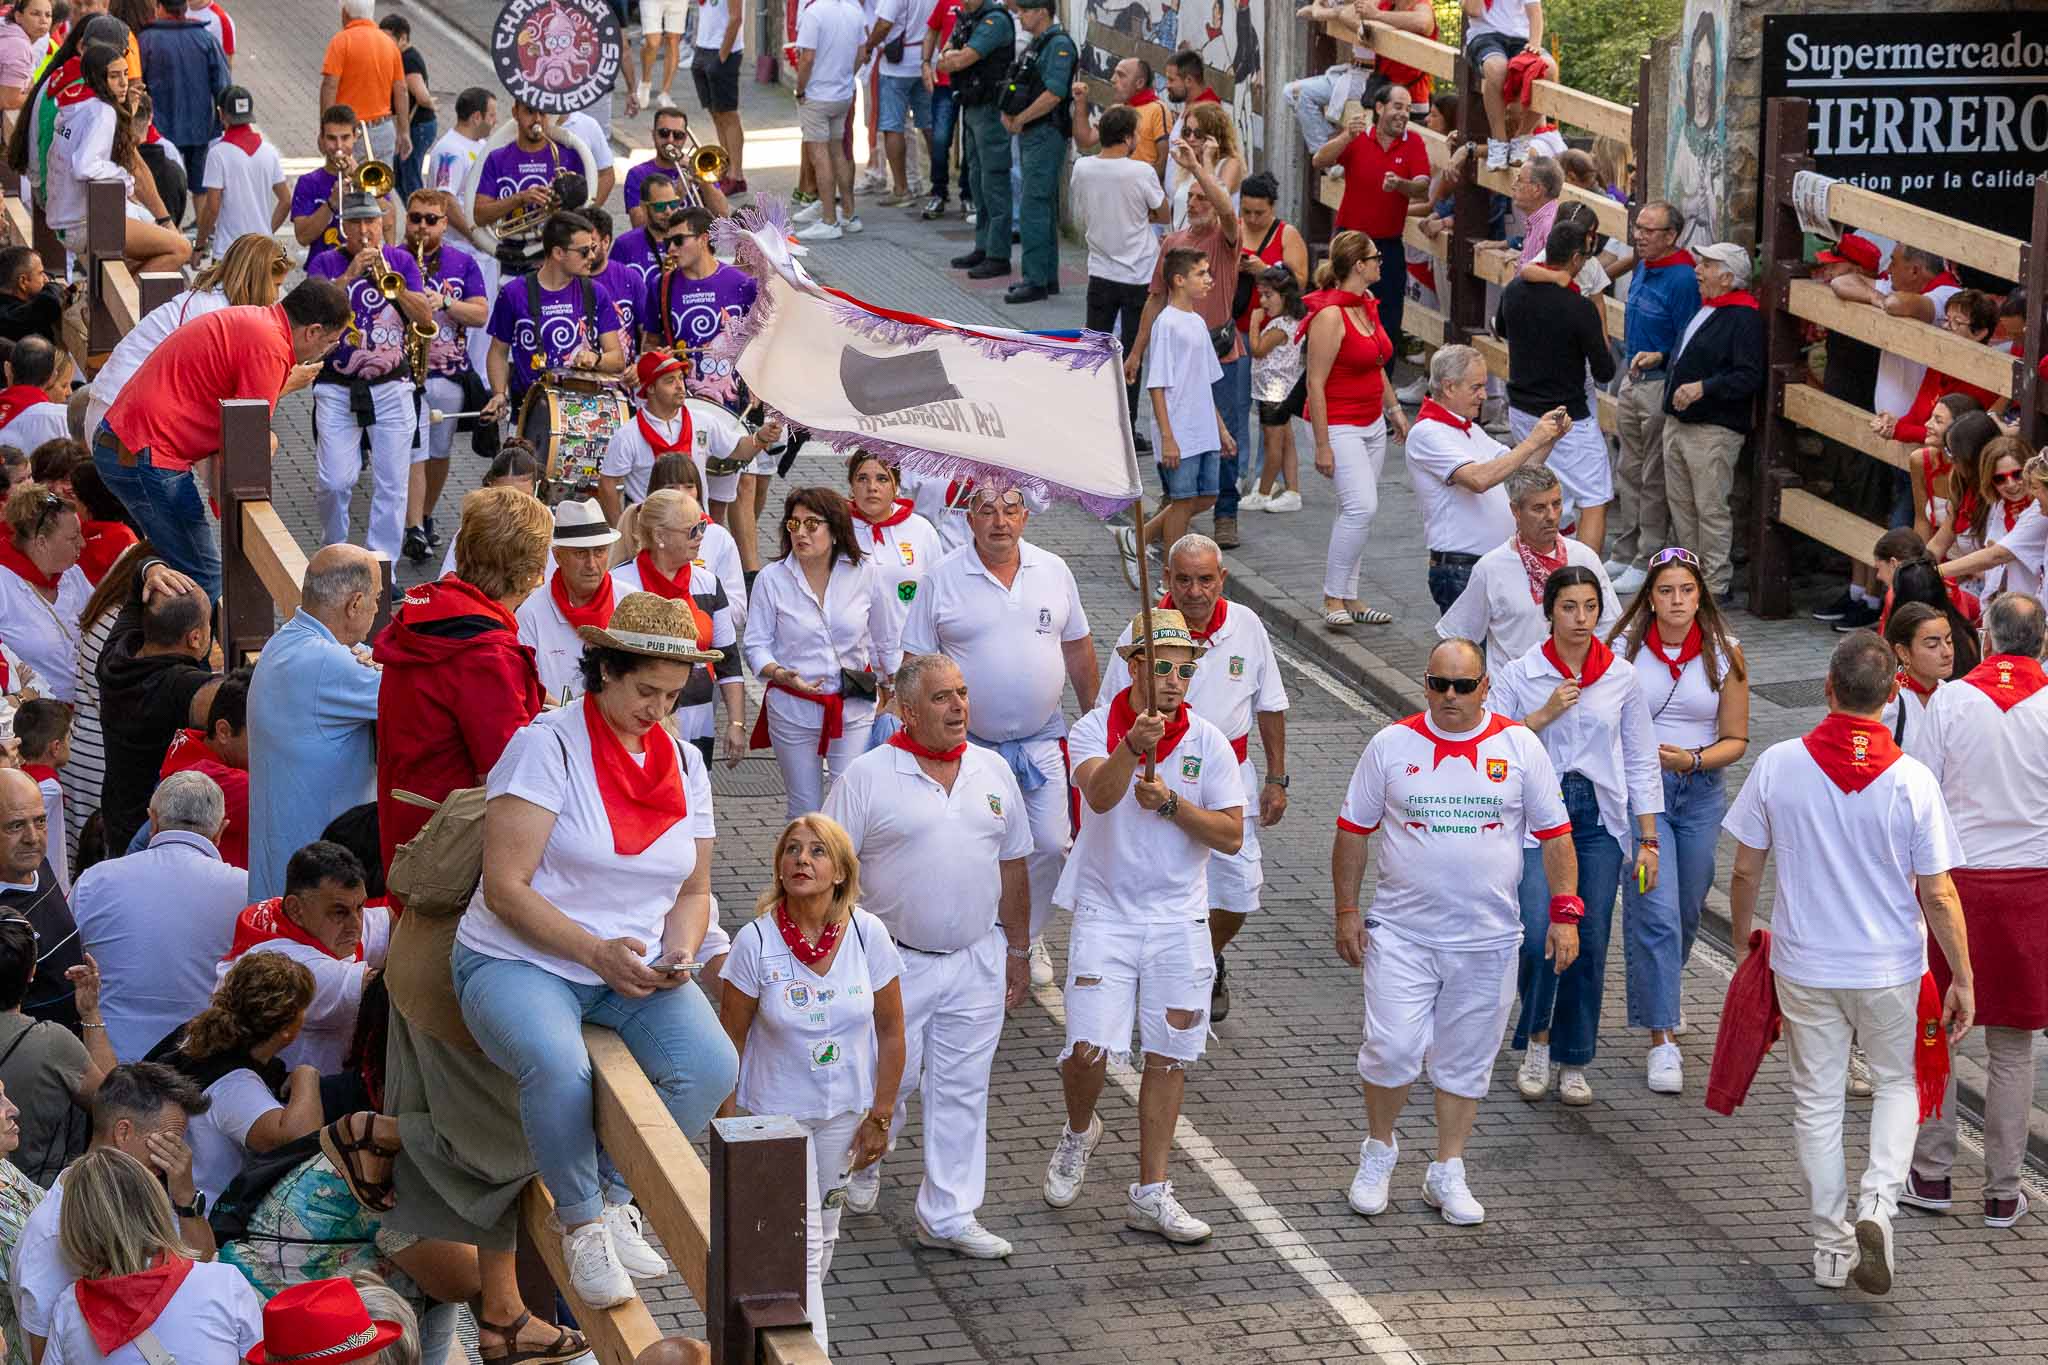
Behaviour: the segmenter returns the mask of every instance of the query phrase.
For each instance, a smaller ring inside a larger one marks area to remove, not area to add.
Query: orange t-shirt
[[[369,19],[352,19],[329,41],[320,74],[337,79],[336,102],[351,106],[362,121],[374,121],[392,115],[391,87],[404,79],[402,60],[396,42]]]
[[[1131,155],[1158,170],[1163,166],[1167,150],[1165,139],[1168,131],[1164,105],[1155,100],[1132,108],[1138,119],[1136,141]]]

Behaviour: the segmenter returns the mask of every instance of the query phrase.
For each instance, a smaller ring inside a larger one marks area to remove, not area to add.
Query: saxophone
[[[440,333],[439,325],[431,321],[424,324],[408,321],[404,349],[405,359],[416,391],[424,389],[429,371],[429,357],[432,344]],[[429,255],[416,244],[411,247],[423,281],[431,281],[434,268],[438,265],[439,248]],[[430,288],[429,292],[438,296],[438,290]]]

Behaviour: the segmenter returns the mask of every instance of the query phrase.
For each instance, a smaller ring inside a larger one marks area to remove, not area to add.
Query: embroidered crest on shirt
[[[1052,628],[1052,619],[1050,609],[1042,606],[1038,612],[1038,634],[1050,633]]]
[[[918,583],[913,580],[900,582],[897,586],[897,595],[902,602],[909,603],[913,601],[918,589]]]
[[[1506,759],[1497,759],[1491,758],[1486,760],[1486,776],[1492,783],[1504,783],[1508,774],[1508,763]]]
[[[812,1064],[816,1067],[825,1067],[837,1064],[841,1059],[841,1049],[836,1042],[827,1040],[813,1045],[810,1051]]]
[[[1229,657],[1228,666],[1228,674],[1233,679],[1241,679],[1244,674],[1245,661],[1243,656],[1235,655]]]
[[[807,1009],[813,998],[812,989],[805,983],[797,983],[789,986],[786,992],[787,1003],[792,1009],[801,1010]]]
[[[995,793],[987,793],[986,799],[992,814],[999,818],[1003,816],[1003,806],[1001,796]]]
[[[1181,767],[1181,775],[1186,780],[1192,781],[1198,779],[1202,764],[1202,758],[1197,755],[1189,755],[1184,757]]]

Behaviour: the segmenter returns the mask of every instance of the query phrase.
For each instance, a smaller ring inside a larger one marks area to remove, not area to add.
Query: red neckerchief
[[[565,582],[565,575],[558,571],[550,579],[549,590],[554,603],[572,629],[587,626],[602,629],[608,626],[615,607],[614,583],[609,573],[603,576],[600,587],[595,591],[589,601],[580,607],[571,604]]]
[[[1701,629],[1696,620],[1690,625],[1687,635],[1678,647],[1678,653],[1675,660],[1666,653],[1666,647],[1654,622],[1644,636],[1644,645],[1669,667],[1674,683],[1680,678],[1685,665],[1702,653],[1703,637]]]
[[[1676,266],[1693,266],[1697,263],[1688,250],[1680,249],[1645,263],[1644,269],[1661,269]]]
[[[94,1279],[82,1278],[74,1282],[78,1307],[96,1347],[102,1356],[109,1355],[151,1328],[171,1302],[192,1268],[191,1260],[161,1252],[156,1264],[147,1270],[128,1275]]]
[[[879,520],[870,519],[849,500],[848,509],[854,518],[870,526],[876,544],[886,544],[885,529],[903,523],[914,511],[914,504],[911,500],[898,498],[889,515]]]
[[[1478,745],[1518,723],[1489,711],[1485,724],[1469,735],[1456,739],[1446,739],[1429,722],[1426,713],[1418,713],[1398,723],[1429,739],[1434,747],[1432,771],[1448,758],[1464,758],[1478,772]]]
[[[624,857],[644,852],[688,814],[677,747],[657,724],[646,732],[644,764],[635,762],[591,699],[584,698],[583,709],[598,787],[612,833],[613,850]]]
[[[22,771],[40,784],[42,781],[58,779],[58,773],[56,768],[45,764],[24,762],[21,766]]]
[[[227,127],[222,136],[222,140],[251,156],[255,155],[263,145],[263,137],[252,123]]]
[[[1754,310],[1759,308],[1758,300],[1748,290],[1736,290],[1702,300],[1702,306],[1710,308],[1733,307],[1744,307]]]
[[[1931,972],[1924,972],[1920,981],[1916,1011],[1916,1033],[1914,1051],[1914,1065],[1920,1122],[1940,1115],[1951,1069],[1951,1060],[1946,1034],[1942,1026],[1942,1000]]]
[[[955,762],[961,758],[966,748],[965,741],[949,749],[943,750],[930,749],[915,740],[906,729],[899,729],[885,743],[918,757],[937,762]]]
[[[776,923],[784,941],[796,957],[808,967],[814,967],[831,955],[844,931],[845,921],[834,921],[825,925],[816,944],[810,943],[789,915],[783,902],[778,901],[775,911]]]
[[[2002,654],[1989,657],[1963,677],[1963,681],[1977,687],[2003,711],[2008,711],[2048,685],[2048,679],[2039,660]]]
[[[15,384],[0,390],[0,427],[4,427],[29,408],[38,404],[50,401],[48,393],[40,386],[21,384]]]
[[[673,579],[661,573],[655,564],[651,550],[641,550],[634,562],[644,590],[670,600],[690,600],[691,561],[685,561],[678,575]]]
[[[1330,307],[1362,309],[1376,328],[1379,322],[1378,301],[1373,295],[1348,292],[1334,287],[1329,289],[1313,291],[1303,297],[1305,312],[1295,331],[1294,339],[1298,342],[1305,338],[1313,320],[1320,311]]]
[[[1127,102],[1128,106],[1135,109],[1158,103],[1158,97],[1155,91],[1149,87],[1139,91]]]
[[[1208,627],[1199,631],[1189,622],[1189,632],[1196,641],[1206,644],[1224,625],[1227,615],[1228,601],[1220,598],[1213,607]],[[1169,592],[1164,592],[1155,606],[1159,609],[1180,610]]]
[[[263,943],[286,940],[313,948],[330,957],[336,957],[319,939],[287,917],[282,908],[282,897],[274,897],[245,908],[237,918],[230,949],[221,961],[232,961]],[[363,948],[359,940],[352,960],[363,961]]]
[[[1208,103],[1222,103],[1220,97],[1212,87],[1206,87],[1189,101],[1190,107],[1197,104]]]
[[[1550,574],[1565,567],[1568,562],[1568,552],[1564,537],[1559,534],[1554,555],[1547,556],[1537,552],[1516,535],[1510,539],[1515,548],[1528,578],[1532,601],[1542,603],[1544,585]]]
[[[1542,646],[1543,655],[1565,680],[1575,682],[1583,689],[1592,687],[1612,664],[1615,657],[1609,646],[1595,636],[1590,640],[1582,674],[1575,678],[1557,651],[1554,637],[1545,639]]]
[[[1857,794],[1884,773],[1902,754],[1889,730],[1878,722],[1831,711],[1801,742],[1828,778],[1845,793]]]
[[[657,459],[671,453],[689,453],[693,438],[693,428],[688,409],[684,406],[678,410],[680,425],[676,440],[670,441],[660,435],[648,419],[645,409],[638,410],[635,415],[640,433]]]
[[[59,108],[71,107],[97,97],[92,87],[84,81],[79,57],[75,55],[55,71],[46,84],[46,91]]]
[[[1901,668],[1895,673],[1895,680],[1901,689],[1919,697],[1924,701],[1931,697],[1937,689],[1939,683],[1923,687],[1913,676],[1909,670]]]
[[[1112,700],[1109,710],[1106,741],[1107,747],[1112,752],[1123,742],[1138,715],[1131,703],[1131,688],[1127,687]],[[1169,720],[1158,746],[1153,754],[1154,763],[1162,762],[1172,753],[1189,729],[1189,711],[1184,701]]]
[[[1462,433],[1468,433],[1474,424],[1469,420],[1458,416],[1438,403],[1432,398],[1426,398],[1419,409],[1417,421],[1436,421],[1452,427]]]
[[[1961,288],[1962,282],[1952,271],[1945,269],[1930,282],[1922,292],[1932,292],[1935,288],[1948,287]]]
[[[2026,500],[2015,501],[2001,498],[1999,501],[2001,514],[2004,520],[2004,531],[2010,534],[2028,504]]]
[[[105,522],[87,520],[80,524],[85,543],[78,565],[95,587],[130,545],[137,543],[138,538],[134,530],[121,521]]]
[[[0,535],[0,566],[12,571],[30,585],[48,593],[54,593],[58,587],[62,575],[51,576],[40,569],[14,541],[11,535]]]

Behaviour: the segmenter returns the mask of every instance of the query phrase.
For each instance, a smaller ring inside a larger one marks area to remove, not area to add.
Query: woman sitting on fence
[[[130,71],[127,53],[97,44],[84,48],[75,77],[68,80],[62,71],[53,78],[57,108],[55,132],[49,151],[45,217],[67,249],[82,255],[87,248],[89,184],[117,180],[123,187],[126,212],[124,256],[137,272],[176,271],[190,258],[192,246],[172,221],[156,214],[138,198],[137,172],[141,167],[135,130],[136,110],[132,81],[139,87],[140,73]]]

